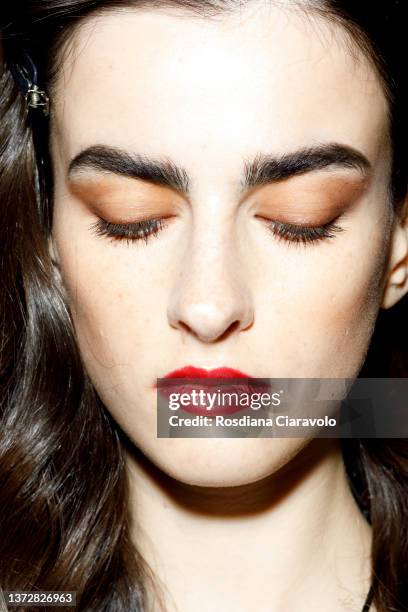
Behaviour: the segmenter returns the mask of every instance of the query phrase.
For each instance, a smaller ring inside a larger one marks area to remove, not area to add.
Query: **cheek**
[[[309,331],[306,349],[310,349],[310,354],[320,355],[320,362],[324,369],[321,376],[346,377],[353,377],[359,370],[371,337],[378,309],[379,295],[373,291],[373,287],[379,285],[379,279],[376,271],[368,270],[360,261],[360,266],[355,266],[353,271],[342,281],[328,283],[321,291],[321,300],[313,304],[309,310],[308,327]]]
[[[275,348],[279,347],[277,359],[272,371],[278,371],[282,377],[353,377],[358,373],[370,341],[378,311],[381,295],[381,282],[386,249],[384,233],[374,229],[370,232],[356,232],[341,244],[333,244],[310,251],[304,250],[304,257],[300,251],[288,253],[286,263],[282,262],[280,280],[278,287],[270,301],[274,306],[264,311],[262,327],[266,328],[273,326],[272,332],[275,339]],[[277,324],[271,323],[274,316]]]
[[[316,305],[315,324],[319,323],[328,330],[332,330],[334,359],[342,358],[350,367],[363,365],[359,363],[368,346],[378,312],[381,296],[383,267],[385,262],[385,245],[384,236],[378,232],[374,232],[366,239],[360,239],[356,248],[349,251],[344,259],[344,264],[340,270],[333,265],[333,274],[326,286],[322,290],[322,300]],[[352,369],[347,374],[354,374]]]
[[[106,370],[105,374],[109,376],[114,369],[132,367],[141,362],[140,357],[153,348],[159,341],[166,312],[161,289],[160,275],[149,274],[143,267],[129,265],[129,256],[122,257],[123,251],[119,250],[103,261],[98,256],[98,252],[89,247],[82,255],[80,265],[76,265],[71,251],[62,252],[62,272],[68,291],[71,310],[79,344],[86,362],[95,362],[97,367]]]

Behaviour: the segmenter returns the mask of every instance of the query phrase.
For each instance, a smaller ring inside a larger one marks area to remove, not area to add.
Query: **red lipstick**
[[[168,400],[172,394],[178,394],[179,397],[184,394],[191,396],[193,392],[207,391],[213,394],[219,391],[226,394],[244,394],[251,395],[255,392],[265,391],[265,384],[261,388],[256,386],[254,378],[236,369],[227,367],[219,367],[210,370],[189,365],[170,372],[165,375],[157,387],[160,394]],[[242,405],[233,403],[223,404],[219,403],[212,406],[210,410],[204,405],[197,405],[191,402],[182,405],[182,410],[191,414],[211,417],[221,415],[229,415],[245,409]],[[229,383],[217,382],[209,379],[234,379]],[[163,379],[169,379],[168,385]],[[235,379],[240,379],[240,382]]]
[[[190,365],[170,372],[163,378],[251,378],[250,376],[236,369],[225,367],[221,367],[210,370],[195,367]]]

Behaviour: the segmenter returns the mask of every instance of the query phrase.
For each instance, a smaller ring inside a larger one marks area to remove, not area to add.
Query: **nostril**
[[[178,321],[178,323],[175,327],[185,332],[192,333],[193,333],[190,327],[185,323],[181,321]]]
[[[197,337],[201,340],[207,342],[216,341],[221,341],[225,339],[240,328],[240,323],[237,319],[221,332],[217,329],[208,329],[204,330],[200,325],[191,326],[186,323],[182,321],[179,321],[177,326],[179,329]]]
[[[239,322],[240,321],[236,320],[218,337],[218,340],[222,340],[226,338],[235,331],[236,331],[239,326]]]

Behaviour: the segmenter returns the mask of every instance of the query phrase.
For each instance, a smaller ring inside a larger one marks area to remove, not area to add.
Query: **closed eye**
[[[301,244],[315,243],[320,241],[333,239],[339,233],[345,230],[335,223],[337,219],[318,226],[311,226],[299,224],[293,224],[262,218],[268,229],[275,237],[288,243]]]
[[[154,218],[132,223],[113,223],[105,220],[100,217],[95,222],[91,224],[90,230],[98,236],[105,236],[115,241],[124,241],[128,243],[144,240],[146,245],[150,237],[158,235],[167,225],[164,218],[158,219]],[[311,226],[299,224],[292,224],[258,217],[263,221],[268,229],[275,237],[288,243],[303,244],[316,243],[320,241],[333,239],[339,233],[345,230],[336,224],[337,219],[318,226]]]
[[[143,240],[147,243],[150,237],[157,236],[160,231],[166,227],[165,219],[150,219],[132,223],[113,223],[105,220],[100,217],[90,227],[91,231],[98,236],[105,236],[115,241],[124,241],[128,243]]]

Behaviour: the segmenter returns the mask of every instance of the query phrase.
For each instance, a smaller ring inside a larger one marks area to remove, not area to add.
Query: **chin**
[[[257,438],[243,439],[239,438],[229,439],[224,438],[190,439],[183,438],[173,439],[162,438],[138,447],[144,456],[145,469],[156,471],[158,468],[162,473],[181,483],[188,485],[206,487],[229,487],[245,485],[258,481],[270,476],[291,460],[301,449],[306,443],[304,439],[278,438]]]

